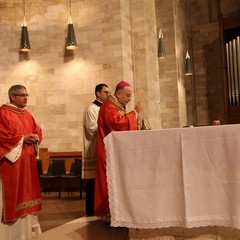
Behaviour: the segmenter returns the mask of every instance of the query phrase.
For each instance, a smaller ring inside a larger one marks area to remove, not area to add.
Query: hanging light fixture
[[[27,52],[31,49],[30,44],[28,33],[28,32],[25,16],[25,0],[23,0],[23,10],[24,16],[22,24],[21,40],[20,47],[20,51],[23,52]]]
[[[164,59],[166,56],[165,47],[164,43],[163,36],[161,29],[159,30],[158,43],[158,58],[160,59]]]
[[[185,75],[192,75],[193,74],[191,60],[190,56],[188,52],[188,49],[187,51],[185,61]]]
[[[77,44],[74,30],[72,18],[71,9],[71,0],[68,1],[69,5],[69,11],[70,15],[68,21],[68,30],[66,42],[66,49],[73,50],[76,48],[77,48]]]

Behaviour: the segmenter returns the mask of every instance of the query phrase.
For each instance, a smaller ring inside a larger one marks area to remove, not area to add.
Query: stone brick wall
[[[0,102],[4,104],[7,100],[7,91],[10,86],[18,83],[26,86],[30,95],[28,108],[33,114],[43,130],[44,139],[41,147],[46,147],[51,151],[70,151],[82,149],[82,114],[87,105],[94,100],[94,89],[96,84],[103,82],[109,85],[113,92],[116,83],[123,79],[132,81],[132,70],[126,62],[126,57],[130,59],[128,52],[131,51],[130,44],[125,44],[126,40],[125,35],[130,35],[126,29],[122,29],[125,10],[120,8],[125,5],[120,0],[90,1],[72,1],[72,15],[78,47],[73,53],[65,51],[65,41],[69,11],[66,1],[40,1],[28,0],[26,4],[26,17],[32,49],[28,55],[19,54],[21,26],[23,15],[21,1],[13,1],[1,2],[0,14],[1,18],[0,27],[2,33],[0,39],[0,47],[2,51],[0,59]]]
[[[192,48],[194,60],[194,76],[195,88],[196,110],[197,125],[202,125],[211,124],[213,118],[217,118],[221,119],[223,124],[224,113],[223,106],[224,106],[223,99],[223,87],[222,85],[220,51],[219,28],[218,17],[221,12],[225,18],[240,14],[240,2],[235,0],[227,1],[219,1],[219,7],[218,5],[218,1],[210,1],[206,0],[200,1],[194,0],[196,1],[191,1],[190,17],[192,24]]]
[[[156,0],[156,13],[157,29],[161,28],[165,38],[167,57],[163,60],[159,60],[159,73],[161,112],[162,127],[166,128],[171,127],[180,127],[186,125],[206,125],[211,124],[211,119],[216,115],[221,119],[223,116],[223,95],[220,76],[220,72],[221,64],[220,59],[219,30],[218,17],[220,12],[226,17],[239,15],[240,9],[240,2],[235,0],[227,1],[203,0],[204,1],[194,0],[182,0],[166,1]],[[192,61],[193,71],[193,76],[184,76],[184,61],[187,48],[188,48]],[[209,89],[214,88],[214,97],[212,94],[209,100]],[[214,56],[209,57],[212,51]],[[213,96],[216,101],[212,102]]]
[[[143,102],[144,106],[144,112],[140,114],[140,117],[146,118],[150,123],[152,129],[161,128],[161,122],[159,98],[159,83],[158,76],[157,53],[157,40],[155,6],[155,1],[137,0],[132,0],[130,6],[131,15],[132,39],[133,63],[134,75],[134,85],[136,98],[135,101]]]
[[[160,97],[161,115],[162,127],[164,128],[179,127],[179,112],[178,89],[177,79],[176,56],[175,35],[174,24],[174,20],[173,1],[163,1],[155,0],[156,6],[157,28],[162,30],[166,51],[166,59],[158,59],[159,73]]]

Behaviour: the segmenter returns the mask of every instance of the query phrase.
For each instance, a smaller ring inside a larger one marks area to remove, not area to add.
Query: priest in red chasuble
[[[29,96],[25,87],[21,85],[15,85],[10,88],[8,92],[10,103],[4,104],[0,107],[0,182],[2,189],[0,202],[2,206],[0,215],[4,224],[13,223],[31,213],[35,213],[41,209],[41,194],[39,181],[39,177],[36,164],[37,146],[42,140],[42,132],[40,127],[36,123],[29,111],[24,109],[27,104],[28,96]]]
[[[102,105],[99,111],[98,122],[98,130],[96,148],[96,172],[95,189],[95,193],[94,214],[97,216],[101,216],[108,215],[110,211],[109,209],[108,196],[107,184],[106,169],[106,154],[103,140],[111,131],[116,131],[137,130],[137,122],[138,114],[143,108],[142,103],[138,103],[135,107],[133,111],[126,113],[126,105],[131,101],[132,95],[132,88],[128,82],[122,81],[117,84],[114,95],[110,95],[106,101]]]

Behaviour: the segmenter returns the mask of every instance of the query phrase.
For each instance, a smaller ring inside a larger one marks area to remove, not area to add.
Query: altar
[[[129,239],[162,239],[162,237],[172,239],[186,237],[190,238],[202,236],[208,236],[202,239],[240,239],[240,125],[223,125],[215,126],[137,131],[111,132],[104,140],[107,156],[107,174],[111,220],[111,224],[114,228],[120,226],[129,228]]]

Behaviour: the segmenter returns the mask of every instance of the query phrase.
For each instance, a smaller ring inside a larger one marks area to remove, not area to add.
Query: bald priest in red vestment
[[[0,181],[2,192],[1,191],[2,198],[0,201],[2,208],[0,214],[2,223],[0,228],[2,233],[3,225],[9,226],[16,222],[19,218],[23,218],[27,215],[41,210],[41,195],[38,172],[36,162],[37,149],[36,145],[40,143],[42,139],[42,132],[40,127],[36,123],[33,117],[28,110],[23,109],[27,104],[28,96],[26,88],[21,85],[15,85],[10,88],[8,92],[10,103],[4,104],[0,107]]]
[[[106,101],[102,105],[99,111],[98,122],[98,130],[96,146],[96,172],[94,213],[97,216],[108,216],[110,211],[109,209],[108,196],[107,184],[106,169],[106,154],[103,140],[111,131],[116,131],[137,130],[137,122],[138,114],[143,108],[142,103],[138,103],[135,107],[133,111],[126,113],[126,105],[131,101],[132,95],[132,88],[128,82],[122,81],[117,84],[114,95],[109,95]]]

